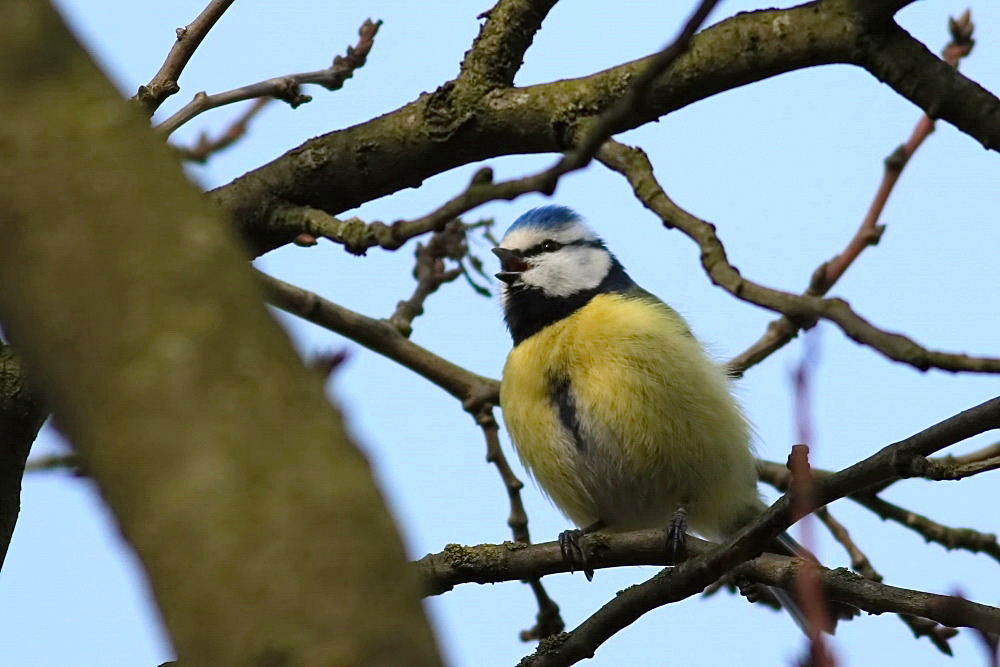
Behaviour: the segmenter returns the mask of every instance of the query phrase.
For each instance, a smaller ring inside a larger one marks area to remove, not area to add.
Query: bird
[[[529,210],[514,221],[493,252],[500,260],[500,302],[513,345],[503,369],[500,397],[503,419],[521,461],[553,503],[578,527],[559,536],[564,557],[572,564],[581,562],[589,580],[593,574],[578,543],[583,535],[599,530],[617,532],[649,528],[667,528],[666,551],[671,558],[681,556],[688,528],[714,541],[735,533],[767,508],[759,497],[751,426],[733,395],[729,376],[708,354],[679,313],[633,281],[614,254],[578,213],[568,207],[549,205]],[[776,588],[774,594],[804,628],[803,619],[789,593]],[[802,556],[802,549],[785,535],[774,551]]]

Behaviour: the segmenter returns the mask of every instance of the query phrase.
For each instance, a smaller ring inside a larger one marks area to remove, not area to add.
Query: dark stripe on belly
[[[586,450],[585,442],[580,430],[580,425],[574,399],[568,377],[563,376],[550,378],[550,393],[552,401],[558,413],[561,423],[571,434],[577,450],[582,452]]]

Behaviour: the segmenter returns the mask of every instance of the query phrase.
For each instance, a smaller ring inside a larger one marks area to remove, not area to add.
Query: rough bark
[[[126,105],[87,57],[46,2],[15,0],[0,5],[0,144],[4,157],[0,165],[0,319],[141,561],[180,659],[184,665],[432,665],[439,659],[399,537],[364,459],[345,433],[339,413],[326,400],[319,375],[304,368],[283,332],[268,314],[241,251],[224,222],[190,183],[135,109]]]

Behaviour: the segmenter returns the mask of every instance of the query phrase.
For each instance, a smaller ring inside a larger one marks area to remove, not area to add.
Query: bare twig
[[[948,456],[915,461],[912,469],[907,471],[910,477],[920,477],[933,480],[958,480],[978,474],[1000,468],[1000,443],[995,443],[990,446],[963,456],[953,457]]]
[[[446,269],[445,260],[450,259],[458,263],[467,253],[466,226],[458,219],[454,219],[445,225],[443,229],[434,233],[426,245],[418,244],[415,253],[416,261],[413,271],[417,284],[410,298],[397,303],[395,311],[387,320],[404,336],[409,337],[412,332],[412,320],[422,314],[424,301],[443,284],[454,280],[464,274],[462,267]]]
[[[192,56],[205,37],[225,11],[233,4],[234,0],[212,0],[204,10],[187,27],[176,29],[176,41],[162,66],[146,86],[140,86],[132,101],[139,103],[147,116],[152,116],[166,98],[179,91],[178,78]]]
[[[531,191],[551,194],[561,176],[588,165],[598,148],[632,108],[629,104],[642,99],[652,81],[684,52],[693,34],[718,0],[703,0],[676,40],[650,60],[644,73],[638,77],[620,103],[594,121],[578,148],[567,153],[551,167],[541,172],[517,179],[494,183],[492,169],[486,167],[477,171],[466,190],[423,218],[410,221],[398,221],[389,226],[376,223],[363,229],[355,229],[351,235],[337,234],[349,252],[360,254],[375,244],[387,249],[395,249],[414,236],[434,229],[484,203],[497,200],[511,200]],[[297,218],[300,214],[297,208],[288,212]],[[332,221],[340,222],[330,216],[326,216]]]
[[[881,498],[877,494],[889,486],[891,482],[899,480],[900,467],[904,470],[910,467],[908,463],[898,462],[894,465],[893,476],[848,495],[852,500],[867,508],[884,520],[891,520],[920,534],[925,540],[940,544],[948,549],[960,548],[974,552],[983,552],[1000,561],[1000,548],[995,535],[981,532],[966,528],[952,528],[933,521],[924,516],[898,506]],[[765,461],[758,461],[759,478],[780,490],[787,490],[791,474],[781,464]],[[823,470],[813,469],[813,476],[818,480],[829,478],[833,473]],[[929,460],[922,457],[907,457],[911,460]]]
[[[484,406],[474,416],[485,437],[487,453],[487,461],[495,466],[505,486],[510,506],[510,512],[507,522],[516,543],[526,545],[531,543],[528,527],[528,520],[521,496],[523,484],[516,476],[508,463],[500,445],[498,434],[498,426],[494,417],[492,406]],[[519,633],[522,641],[538,640],[557,634],[565,629],[565,624],[561,617],[559,607],[548,595],[539,577],[531,577],[526,579],[534,594],[538,605],[536,625]]]
[[[795,580],[795,591],[805,617],[807,638],[809,643],[809,657],[808,664],[817,667],[833,667],[836,663],[823,637],[823,631],[835,627],[831,619],[827,601],[818,575],[819,563],[807,557],[798,570]],[[793,517],[803,516],[808,519],[807,513],[816,505],[813,496],[814,479],[811,473],[808,458],[808,445],[794,445],[788,460],[788,467],[791,474],[791,501]],[[805,545],[811,547],[811,531]]]
[[[952,371],[1000,373],[1000,358],[979,357],[929,350],[906,336],[877,328],[853,311],[843,299],[798,295],[766,287],[745,279],[728,260],[724,247],[715,232],[714,226],[682,209],[669,198],[655,179],[650,162],[642,150],[610,140],[604,144],[597,157],[602,163],[626,176],[640,201],[661,219],[665,227],[678,229],[699,245],[703,267],[712,282],[738,298],[784,314],[793,321],[806,323],[821,318],[834,322],[852,340],[872,348],[889,358],[923,370],[934,368]]]
[[[848,530],[829,511],[826,506],[816,511],[816,516],[827,528],[836,541],[842,545],[850,558],[852,569],[867,579],[878,582],[882,581],[883,577],[872,565],[868,557],[857,545],[852,539]]]
[[[872,494],[857,493],[850,495],[851,499],[874,513],[882,519],[892,521],[912,530],[920,535],[928,542],[934,542],[948,549],[961,549],[976,553],[982,552],[1000,562],[1000,547],[994,534],[980,532],[973,529],[949,527],[934,521],[925,516],[901,507]]]
[[[322,70],[278,77],[212,95],[200,92],[185,106],[156,127],[156,131],[165,137],[202,112],[228,104],[261,97],[275,98],[286,102],[293,108],[310,101],[311,97],[300,92],[300,86],[306,84],[318,84],[331,91],[341,88],[346,80],[352,77],[355,70],[363,66],[381,22],[366,19],[359,30],[360,39],[355,47],[348,47],[346,56],[336,56],[331,66]]]
[[[487,447],[487,460],[495,465],[507,490],[510,506],[509,525],[517,542],[524,544],[530,543],[526,514],[520,494],[523,484],[514,474],[502,452],[492,411],[499,401],[498,382],[474,374],[414,344],[386,321],[372,319],[349,310],[307,291],[261,273],[257,272],[268,299],[275,306],[345,336],[410,369],[436,384],[461,401],[464,409],[472,415],[483,431]],[[558,607],[547,595],[540,582],[528,581],[540,605],[536,627],[521,633],[525,639],[539,638],[560,632],[563,626]]]
[[[828,602],[822,589],[817,572],[818,562],[811,559],[805,559],[797,574],[795,585],[797,600],[803,612],[808,643],[808,658],[801,663],[815,667],[834,667],[836,661],[823,636],[823,631],[833,631],[835,624],[831,617]],[[812,379],[819,357],[818,341],[815,334],[806,338],[800,361],[792,374],[795,429],[799,443],[814,443],[812,425]],[[808,513],[814,502],[812,497],[815,484],[810,468],[808,444],[798,444],[792,447],[787,466],[791,476],[791,499],[793,516],[804,516],[800,528],[805,549],[814,549],[813,522]]]
[[[903,169],[917,150],[934,129],[935,121],[925,113],[918,122],[908,141],[895,149],[885,160],[882,181],[866,214],[854,236],[842,252],[832,259],[822,264],[814,271],[805,294],[819,297],[825,295],[867,247],[878,243],[884,231],[884,226],[878,223],[887,201]],[[743,352],[729,362],[728,366],[731,373],[737,376],[766,358],[792,340],[801,329],[811,327],[816,319],[795,321],[785,315],[770,323],[762,337]],[[957,69],[960,60],[971,52],[974,41],[972,37],[974,27],[968,9],[957,19],[949,18],[949,28],[952,39],[943,51],[943,60]]]
[[[485,405],[499,405],[499,385],[497,381],[473,373],[436,355],[406,338],[387,322],[362,315],[325,299],[316,294],[255,271],[268,301],[275,306],[346,337],[406,367],[427,379],[461,401],[464,409],[474,414]]]
[[[272,98],[261,97],[253,101],[238,118],[234,121],[217,137],[212,139],[203,131],[194,145],[190,147],[171,145],[184,160],[200,163],[205,163],[211,155],[229,147],[245,135],[249,122],[257,115],[271,102]]]

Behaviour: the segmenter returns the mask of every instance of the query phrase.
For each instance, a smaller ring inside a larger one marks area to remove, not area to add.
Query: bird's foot
[[[588,581],[592,581],[594,574],[594,570],[588,566],[588,558],[581,542],[585,537],[585,531],[580,529],[565,530],[558,536],[558,540],[562,556],[569,566],[571,574],[578,568],[584,573]]]
[[[688,525],[687,518],[688,511],[686,505],[679,505],[675,511],[671,519],[667,530],[666,539],[666,552],[668,560],[672,563],[680,562],[686,556],[686,541]]]

